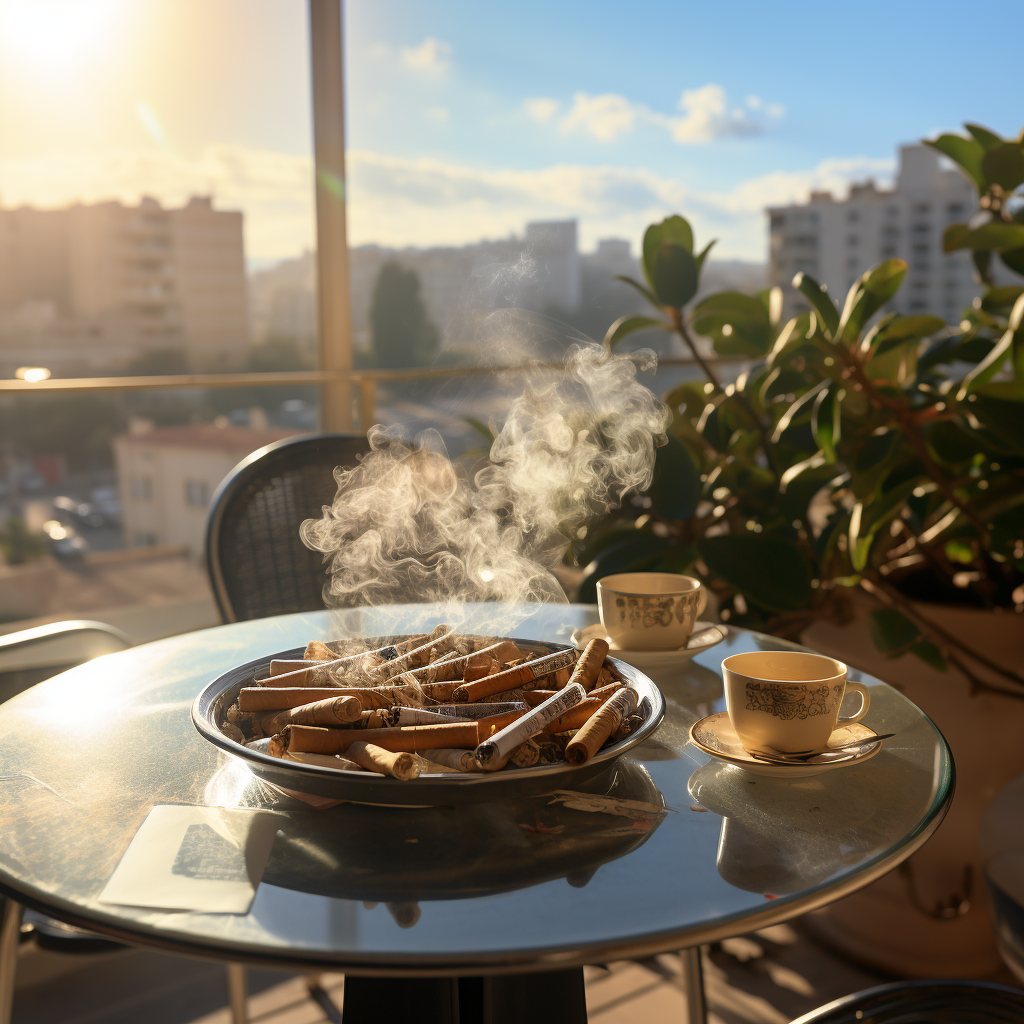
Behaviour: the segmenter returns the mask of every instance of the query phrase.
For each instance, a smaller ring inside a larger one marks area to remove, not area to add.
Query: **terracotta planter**
[[[0,621],[12,621],[44,615],[48,612],[57,582],[57,568],[50,559],[18,565],[0,565]]]
[[[980,818],[998,791],[1024,769],[1024,700],[984,692],[971,696],[968,682],[954,669],[939,673],[911,655],[888,661],[876,652],[869,635],[866,615],[876,604],[858,600],[855,621],[845,626],[817,622],[803,634],[802,641],[814,650],[839,658],[897,687],[931,716],[951,746],[956,768],[956,793],[949,813],[933,837],[902,866],[858,893],[804,918],[811,930],[827,943],[860,962],[898,975],[981,977],[997,972],[1001,965],[991,924],[979,842]],[[1024,662],[1024,618],[1011,613],[922,604],[915,606],[932,621],[999,664],[1019,669]],[[1000,677],[967,658],[980,679],[1000,683]]]

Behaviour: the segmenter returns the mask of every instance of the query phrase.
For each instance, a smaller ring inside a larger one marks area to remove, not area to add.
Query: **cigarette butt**
[[[336,755],[327,755],[304,752],[294,752],[283,751],[284,760],[289,760],[342,770],[352,770],[363,771],[360,765],[344,757]]]
[[[512,749],[504,758],[494,762],[487,766],[480,765],[481,769],[487,771],[497,771],[509,765],[516,767],[530,767],[539,761],[541,754],[540,746],[532,739],[528,739],[517,747]]]
[[[346,752],[349,758],[365,769],[406,781],[417,778],[419,774],[419,765],[415,756],[409,752],[394,752],[380,747],[373,743],[360,741],[351,743]]]
[[[447,771],[474,772],[479,769],[472,751],[468,749],[452,748],[428,748],[418,752],[419,756]]]
[[[478,722],[383,728],[373,730],[373,743],[387,750],[416,752],[420,750],[438,747],[475,748],[478,742]],[[289,750],[295,752],[344,753],[353,742],[366,742],[366,732],[356,729],[331,729],[312,726],[290,725],[282,731],[282,739]]]
[[[584,763],[594,756],[608,738],[635,710],[638,700],[636,691],[630,688],[624,688],[604,701],[601,706],[580,728],[578,732],[566,748],[566,760],[571,764],[578,765]]]
[[[455,687],[450,698],[456,702],[476,701],[486,697],[525,685],[560,668],[567,667],[575,662],[575,652],[570,650],[557,652],[521,664],[514,667]]]
[[[468,683],[483,677],[497,673],[500,669],[499,663],[488,655],[473,655],[467,660],[463,673],[464,682]]]
[[[338,656],[335,652],[324,643],[320,641],[310,641],[307,645],[303,656],[305,661],[325,661],[336,660]]]
[[[253,712],[296,708],[325,698],[349,695],[335,687],[244,687],[239,691],[238,706],[240,712]]]
[[[330,697],[281,711],[269,720],[260,722],[261,729],[267,736],[275,733],[288,724],[296,724],[330,726],[344,725],[358,721],[363,713],[361,703],[355,697]]]
[[[544,730],[549,735],[580,728],[589,718],[599,710],[603,702],[600,700],[588,698],[569,710],[564,714],[550,723]]]
[[[523,691],[524,700],[531,706],[536,706],[555,694],[558,690],[542,690]],[[608,685],[590,691],[587,699],[594,698],[606,699],[621,687],[622,683],[614,682]]]
[[[588,643],[576,664],[568,685],[578,683],[588,691],[593,689],[600,673],[609,650],[609,645],[604,639],[596,638]]]

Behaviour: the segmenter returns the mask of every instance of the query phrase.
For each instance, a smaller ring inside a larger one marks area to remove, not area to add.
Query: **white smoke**
[[[616,356],[590,341],[570,347],[563,368],[534,367],[525,375],[524,383],[491,447],[489,462],[473,474],[449,460],[439,435],[430,430],[411,444],[396,431],[374,426],[368,434],[371,450],[354,469],[336,469],[337,495],[320,519],[303,522],[300,535],[307,546],[324,554],[330,575],[323,594],[329,607],[435,602],[450,606],[454,622],[464,601],[565,602],[564,592],[552,572],[567,544],[594,517],[616,506],[628,492],[645,489],[652,479],[656,446],[663,442],[670,415],[663,403],[636,379],[637,371],[654,368],[653,352]]]

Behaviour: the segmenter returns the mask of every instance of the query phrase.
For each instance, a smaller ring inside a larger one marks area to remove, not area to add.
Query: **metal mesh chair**
[[[331,503],[337,489],[332,470],[337,466],[351,467],[369,448],[365,437],[325,432],[291,438],[261,448],[242,461],[222,483],[212,501],[207,523],[206,545],[207,565],[216,601],[224,622],[231,622],[324,608],[323,591],[326,577],[321,555],[304,547],[298,533],[303,519],[320,517],[323,505]]]
[[[798,1018],[791,1024],[1020,1024],[1024,1019],[1024,990],[993,983],[953,980],[899,982],[868,989],[837,1000]]]

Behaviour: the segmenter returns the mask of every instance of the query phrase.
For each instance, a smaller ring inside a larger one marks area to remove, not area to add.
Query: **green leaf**
[[[975,139],[951,134],[944,134],[933,140],[926,140],[925,144],[952,159],[973,182],[982,194],[988,189],[988,183],[982,168],[982,160],[986,148]]]
[[[798,467],[790,467],[783,476],[786,481],[785,489],[780,491],[779,510],[788,522],[806,519],[808,507],[816,494],[824,487],[829,485],[841,475],[834,464],[824,463],[824,456],[820,454],[797,465],[804,468],[799,473],[789,477],[789,472]]]
[[[695,257],[696,266],[697,264],[698,278],[702,271],[705,260],[711,249],[716,243],[717,240],[713,240],[707,244],[700,254]]]
[[[466,415],[461,417],[463,421],[473,428],[485,438],[489,444],[494,444],[495,436],[491,428],[480,420],[474,417]]]
[[[862,444],[854,462],[851,486],[857,498],[863,500],[873,495],[878,486],[891,467],[890,460],[897,443],[897,435],[895,430],[888,430],[880,434],[872,434]]]
[[[788,540],[769,534],[745,534],[704,537],[698,543],[698,549],[709,570],[758,606],[773,611],[781,612],[798,610],[807,606],[812,596],[810,569],[798,547]]]
[[[596,582],[604,576],[622,572],[647,570],[673,547],[673,542],[668,538],[662,538],[644,531],[635,531],[633,535],[606,548],[598,554],[580,585],[577,600],[583,603],[592,603],[596,601]]]
[[[968,241],[971,234],[971,230],[967,224],[962,223],[948,225],[943,234],[943,252],[949,253],[968,246]]]
[[[986,152],[982,160],[982,169],[989,182],[999,185],[1008,192],[1012,191],[1024,181],[1024,151],[1019,144],[1006,142],[995,145]]]
[[[779,421],[771,438],[771,444],[777,444],[797,413],[815,398],[817,394],[825,389],[830,385],[831,381],[826,379],[821,381],[794,401],[790,405]]]
[[[898,290],[907,272],[907,262],[893,258],[885,260],[864,273],[849,291],[839,326],[838,339],[850,344],[858,337],[863,327],[879,308],[885,304]]]
[[[674,520],[686,519],[693,515],[701,498],[702,485],[699,471],[686,447],[674,435],[668,435],[668,443],[656,450],[653,481],[646,494],[651,498],[654,511],[664,518]]]
[[[934,455],[942,462],[954,466],[959,466],[973,459],[979,450],[979,444],[976,437],[952,421],[938,421],[925,430],[925,438]]]
[[[902,654],[922,637],[919,628],[901,612],[894,608],[885,607],[872,610],[867,617],[871,638],[877,650],[884,655],[895,657]]]
[[[986,358],[971,370],[963,379],[957,395],[957,401],[963,401],[967,394],[977,386],[988,383],[999,371],[1011,352],[1015,335],[1020,328],[1024,317],[1024,293],[1017,298],[1008,320],[1008,328],[999,341]]]
[[[1004,251],[999,254],[1000,260],[1010,269],[1019,274],[1024,275],[1024,247]]]
[[[616,275],[616,279],[631,286],[643,296],[652,305],[660,309],[662,305],[654,294],[641,283],[627,276],[621,275]]]
[[[647,279],[653,290],[658,292],[653,279],[655,259],[655,255],[665,242],[680,246],[692,255],[693,249],[693,235],[691,225],[680,215],[673,215],[659,223],[648,227],[645,233],[642,248],[642,264]]]
[[[944,673],[947,669],[947,664],[945,659],[936,645],[930,641],[922,640],[910,647],[909,652],[915,655],[931,667]]]
[[[881,355],[899,345],[912,340],[916,341],[934,334],[946,328],[947,324],[942,318],[930,315],[915,315],[895,318],[880,331],[872,337],[872,343],[875,347],[875,355]]]
[[[968,123],[963,124],[964,126],[977,142],[986,150],[988,150],[1005,142],[1000,136],[988,129],[975,123]]]
[[[615,321],[609,328],[604,338],[603,344],[612,350],[624,338],[630,334],[640,330],[655,328],[671,330],[670,326],[663,321],[643,316],[624,316]]]
[[[653,265],[650,278],[655,293],[661,303],[676,308],[684,307],[696,293],[698,285],[698,274],[696,261],[690,251],[677,244],[667,241],[662,243],[653,256]]]
[[[989,251],[1014,250],[1024,246],[1024,225],[993,220],[969,232],[963,241],[955,248],[969,248],[973,250]]]
[[[811,420],[812,431],[816,442],[829,462],[833,463],[837,460],[836,445],[840,441],[841,429],[841,402],[834,386],[820,392],[814,402]]]
[[[772,331],[767,309],[761,301],[755,297],[736,292],[722,292],[711,296],[699,303],[692,313],[691,323],[696,333],[713,338],[716,352],[720,355],[741,355],[764,356],[772,345]]]
[[[1013,285],[989,288],[982,297],[982,309],[989,312],[996,312],[1012,307],[1016,300],[1024,291],[1024,287]]]
[[[839,314],[834,304],[824,288],[809,275],[802,272],[796,275],[793,280],[793,286],[806,297],[820,318],[831,339],[835,338],[839,323]]]

